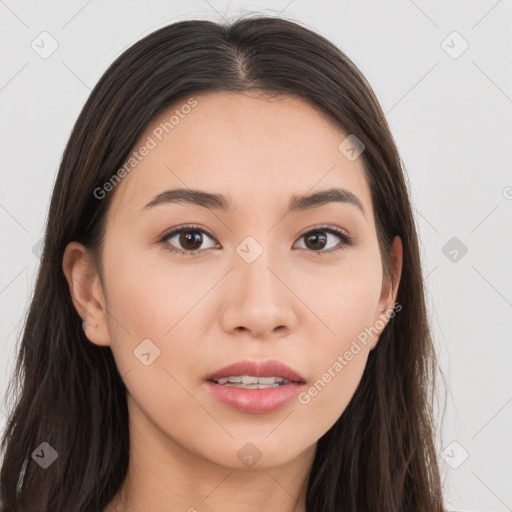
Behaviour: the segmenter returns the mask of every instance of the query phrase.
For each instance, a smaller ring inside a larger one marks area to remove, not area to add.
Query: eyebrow
[[[226,212],[231,212],[235,211],[234,204],[223,195],[215,193],[209,193],[201,190],[177,188],[168,190],[158,194],[142,209],[141,214],[150,209],[156,206],[166,204],[188,204]],[[366,217],[366,212],[360,200],[351,192],[342,188],[331,188],[326,190],[307,195],[294,195],[290,200],[287,213],[291,213],[321,206],[333,202],[350,204],[358,208],[362,214]]]

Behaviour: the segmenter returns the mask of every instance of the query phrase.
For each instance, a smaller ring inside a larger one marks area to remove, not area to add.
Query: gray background
[[[512,510],[512,431],[511,340],[512,308],[510,223],[512,204],[512,133],[511,1],[422,2],[418,1],[283,1],[273,2],[181,1],[105,1],[21,2],[0,0],[1,47],[0,104],[1,183],[0,202],[1,260],[0,289],[0,346],[3,355],[0,366],[0,392],[3,396],[14,364],[17,342],[34,285],[39,260],[35,249],[44,232],[49,198],[64,146],[81,107],[104,70],[125,48],[157,28],[183,19],[206,18],[218,21],[250,10],[279,14],[302,21],[334,42],[356,63],[372,85],[384,109],[406,168],[420,237],[430,316],[446,381],[448,397],[440,453],[447,500],[458,510],[496,512]],[[57,51],[43,59],[31,46],[47,51],[56,43]],[[4,430],[6,405],[1,401],[0,428]],[[466,40],[469,47],[459,55]]]

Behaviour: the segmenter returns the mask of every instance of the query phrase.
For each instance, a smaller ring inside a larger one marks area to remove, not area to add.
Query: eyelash
[[[313,251],[309,250],[308,253],[317,256],[321,256],[325,254],[332,254],[341,250],[345,250],[349,247],[353,245],[353,238],[340,229],[332,225],[324,225],[308,230],[299,236],[299,240],[305,236],[311,233],[326,232],[338,236],[341,240],[340,246],[336,249]],[[159,241],[167,251],[183,256],[193,256],[203,251],[202,250],[192,251],[185,251],[177,249],[169,244],[167,240],[171,237],[184,231],[199,231],[205,234],[213,240],[216,240],[210,233],[199,226],[195,225],[185,225],[166,233]]]

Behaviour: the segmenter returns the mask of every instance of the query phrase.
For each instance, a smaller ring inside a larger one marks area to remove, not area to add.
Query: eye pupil
[[[324,234],[314,233],[313,234],[309,234],[305,236],[305,243],[307,247],[312,249],[315,250],[320,250],[324,248],[327,240],[327,238]],[[307,243],[312,240],[313,245],[312,247]]]
[[[189,231],[182,231],[179,238],[180,239],[180,243],[184,249],[192,251],[200,248],[203,240],[202,239],[203,237],[199,231],[187,230]],[[192,246],[187,245],[192,243]]]

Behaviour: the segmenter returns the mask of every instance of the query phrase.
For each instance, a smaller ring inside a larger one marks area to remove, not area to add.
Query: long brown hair
[[[94,252],[99,262],[106,215],[113,193],[100,200],[94,194],[123,164],[146,126],[159,111],[180,99],[200,92],[257,90],[298,95],[323,112],[365,145],[362,160],[372,199],[379,244],[385,271],[391,274],[390,249],[394,236],[400,236],[403,244],[403,266],[397,301],[403,308],[386,326],[375,349],[370,353],[363,377],[350,403],[333,427],[319,439],[306,493],[307,512],[444,512],[434,437],[433,395],[437,365],[427,318],[417,235],[400,157],[381,108],[368,82],[348,57],[325,38],[295,21],[263,15],[248,15],[228,24],[204,20],[182,21],[157,30],[124,51],[101,77],[81,112],[67,144],[53,190],[38,277],[25,324],[15,369],[6,397],[18,386],[20,392],[12,405],[2,443],[3,464],[0,475],[1,512],[101,512],[119,490],[127,472],[129,456],[128,416],[125,387],[109,347],[99,347],[86,339],[62,269],[63,250],[70,241],[79,241]],[[59,454],[54,463],[44,471],[31,455],[45,441]]]

